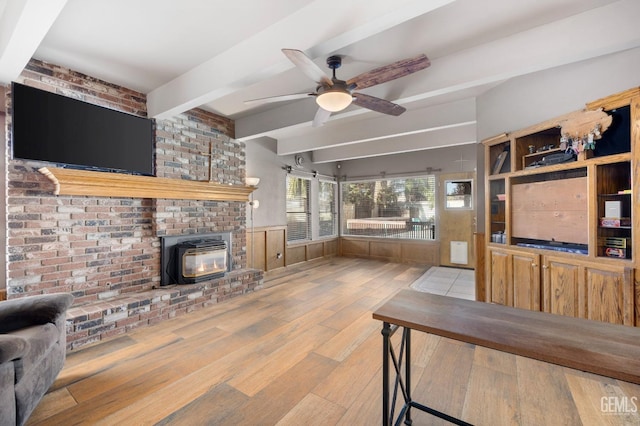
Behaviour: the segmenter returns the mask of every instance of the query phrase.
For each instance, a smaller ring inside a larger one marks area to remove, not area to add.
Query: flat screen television
[[[12,158],[53,162],[59,166],[85,169],[147,175],[155,175],[154,142],[155,144],[153,120],[102,107],[14,82],[12,86]]]

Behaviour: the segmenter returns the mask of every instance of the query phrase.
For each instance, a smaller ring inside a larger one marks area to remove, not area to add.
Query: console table
[[[634,383],[640,385],[640,328],[626,326],[550,314],[408,290],[402,290],[373,313],[373,319],[383,321],[383,425],[399,424],[404,416],[405,424],[411,424],[411,408],[417,409],[460,425],[470,424],[413,401],[411,395],[411,329],[424,332],[505,352]],[[399,328],[403,329],[402,340],[398,352],[392,347],[390,338]],[[395,418],[393,410],[399,387],[405,404]],[[390,385],[390,359],[393,365],[396,375],[392,397]],[[404,361],[404,381],[402,375]]]

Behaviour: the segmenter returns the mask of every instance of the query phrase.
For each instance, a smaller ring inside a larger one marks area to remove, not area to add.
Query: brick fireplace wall
[[[75,348],[144,325],[155,323],[258,288],[262,282],[262,272],[246,269],[246,210],[243,202],[229,202],[52,195],[53,184],[36,170],[52,164],[10,159],[10,142],[5,157],[7,168],[7,253],[7,298],[54,292],[70,292],[76,297],[68,317],[68,347]],[[234,140],[234,122],[198,108],[168,119],[156,121],[156,176],[178,179],[207,180],[210,172],[208,152],[213,152],[212,181],[243,186],[245,175],[244,144]],[[202,232],[232,232],[234,269],[224,278],[200,284],[159,289],[160,279],[160,236],[194,234]],[[146,95],[41,61],[31,60],[19,79],[21,83],[140,116],[146,116]],[[7,93],[7,142],[11,140],[11,116],[10,93]]]

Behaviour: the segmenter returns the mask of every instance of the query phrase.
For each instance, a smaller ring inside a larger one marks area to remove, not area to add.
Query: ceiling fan
[[[342,58],[336,55],[328,57],[326,63],[333,73],[331,78],[307,56],[302,51],[294,49],[281,49],[289,60],[305,74],[317,83],[316,91],[312,93],[300,93],[263,98],[245,101],[246,104],[276,102],[315,97],[319,108],[313,121],[313,127],[321,126],[328,120],[332,112],[342,111],[352,103],[371,110],[390,115],[397,116],[405,112],[405,108],[392,102],[379,98],[361,93],[355,93],[354,90],[367,88],[412,74],[429,66],[431,62],[424,54],[395,62],[391,64],[371,70],[345,81],[336,78],[336,69],[342,65]]]

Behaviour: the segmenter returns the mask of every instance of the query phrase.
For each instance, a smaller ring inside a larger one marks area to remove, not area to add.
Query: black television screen
[[[37,160],[57,163],[64,166],[150,175],[154,175],[154,128],[152,120],[106,108],[20,84],[12,83],[12,157],[16,159]]]

